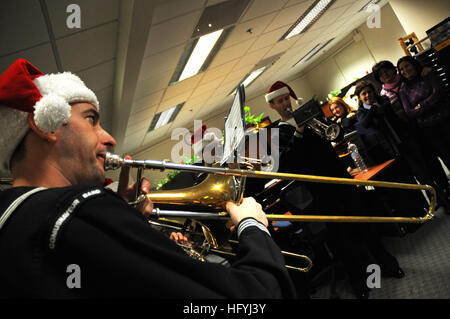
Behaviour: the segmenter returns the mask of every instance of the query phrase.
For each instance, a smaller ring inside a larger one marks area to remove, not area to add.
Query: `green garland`
[[[180,173],[180,171],[178,170],[173,170],[168,173],[167,176],[159,181],[157,181],[157,184],[155,188],[156,190],[160,190],[165,184],[171,181],[174,177]],[[181,164],[184,164],[189,165],[194,163],[200,159],[200,157],[194,154],[191,158],[186,160],[186,158],[183,154]]]
[[[257,125],[261,122],[263,114],[265,113],[261,113],[258,117],[256,117],[250,113],[250,108],[249,106],[245,106],[244,108],[245,114],[245,122],[253,125]]]

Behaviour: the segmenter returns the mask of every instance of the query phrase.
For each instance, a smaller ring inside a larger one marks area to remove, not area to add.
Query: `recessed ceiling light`
[[[221,29],[204,35],[191,41],[186,47],[169,84],[170,85],[188,78],[206,70],[215,55],[218,51],[233,27],[226,29]]]
[[[243,86],[246,87],[248,86],[259,76],[270,66],[266,65],[253,71],[245,77],[243,81],[239,84],[245,85]],[[230,95],[234,95],[236,93],[236,89],[234,89]]]
[[[280,40],[288,39],[294,36],[304,32],[316,22],[323,14],[336,0],[316,0],[288,30],[280,39]]]
[[[185,102],[183,102],[162,112],[157,113],[153,118],[148,130],[148,132],[155,130],[171,122],[175,119],[184,103]]]
[[[303,62],[305,62],[309,60],[310,59],[322,49],[331,42],[334,38],[331,39],[326,41],[325,41],[317,45],[303,57],[296,63],[293,66],[293,67]]]
[[[221,35],[224,29],[220,29],[220,30],[207,34],[199,38],[178,80],[181,81],[198,73],[217,41]]]

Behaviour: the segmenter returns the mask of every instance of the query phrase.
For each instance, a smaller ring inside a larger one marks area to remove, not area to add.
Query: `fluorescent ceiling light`
[[[201,68],[215,45],[220,37],[224,29],[220,29],[220,30],[207,34],[199,38],[178,80],[181,81],[194,75],[198,73]]]
[[[309,60],[310,59],[322,49],[331,42],[334,38],[330,39],[321,43],[316,46],[302,58],[295,64],[294,65],[293,67],[303,62],[305,62]]]
[[[250,73],[250,75],[241,83],[245,86],[243,87],[246,87],[252,83],[262,72],[264,72],[267,67],[268,66],[264,66]]]
[[[152,131],[157,129],[173,121],[179,112],[181,108],[184,104],[184,102],[183,102],[162,112],[156,114],[152,120],[150,127],[149,127],[148,131]]]
[[[328,9],[335,0],[316,0],[305,12],[289,29],[281,38],[280,40],[288,39],[294,36],[306,31],[313,23],[317,21],[322,14]]]
[[[245,87],[249,86],[253,81],[265,71],[268,67],[269,66],[264,66],[253,71],[247,76],[245,78],[241,83]],[[234,89],[230,95],[234,95],[236,93],[236,89]]]

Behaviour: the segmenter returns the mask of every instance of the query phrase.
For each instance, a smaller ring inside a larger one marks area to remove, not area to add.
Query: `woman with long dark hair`
[[[389,97],[391,108],[397,119],[402,133],[402,143],[400,147],[406,161],[413,173],[420,183],[434,186],[439,194],[439,204],[442,204],[448,211],[450,208],[450,204],[446,196],[449,185],[447,176],[435,153],[429,151],[427,142],[421,133],[415,118],[408,116],[404,109],[400,95],[400,89],[404,82],[404,78],[397,72],[397,68],[389,61],[381,61],[373,66],[372,71],[375,79],[382,85],[382,89],[379,95]],[[421,76],[426,77],[433,70],[426,67],[421,70]]]
[[[403,107],[408,117],[415,119],[427,143],[429,150],[439,156],[446,166],[450,169],[450,110],[447,98],[437,76],[432,71],[425,77],[421,75],[422,67],[420,63],[412,57],[407,56],[400,58],[397,63],[397,67],[403,79],[402,85],[400,89],[400,96]]]

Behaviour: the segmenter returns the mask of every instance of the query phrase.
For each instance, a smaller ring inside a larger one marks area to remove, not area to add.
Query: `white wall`
[[[390,0],[390,3],[402,26],[408,35],[414,31],[419,39],[426,37],[426,30],[439,23],[450,15],[450,0]]]
[[[370,28],[364,23],[342,40],[337,46],[343,47],[337,50],[333,50],[319,59],[314,65],[307,69],[306,77],[313,89],[321,99],[326,99],[329,92],[340,89],[357,79],[363,77],[370,72],[373,65],[377,62],[383,60],[390,60],[395,64],[398,59],[404,55],[403,51],[398,43],[398,39],[406,34],[390,5],[388,4],[381,9],[381,28]]]

